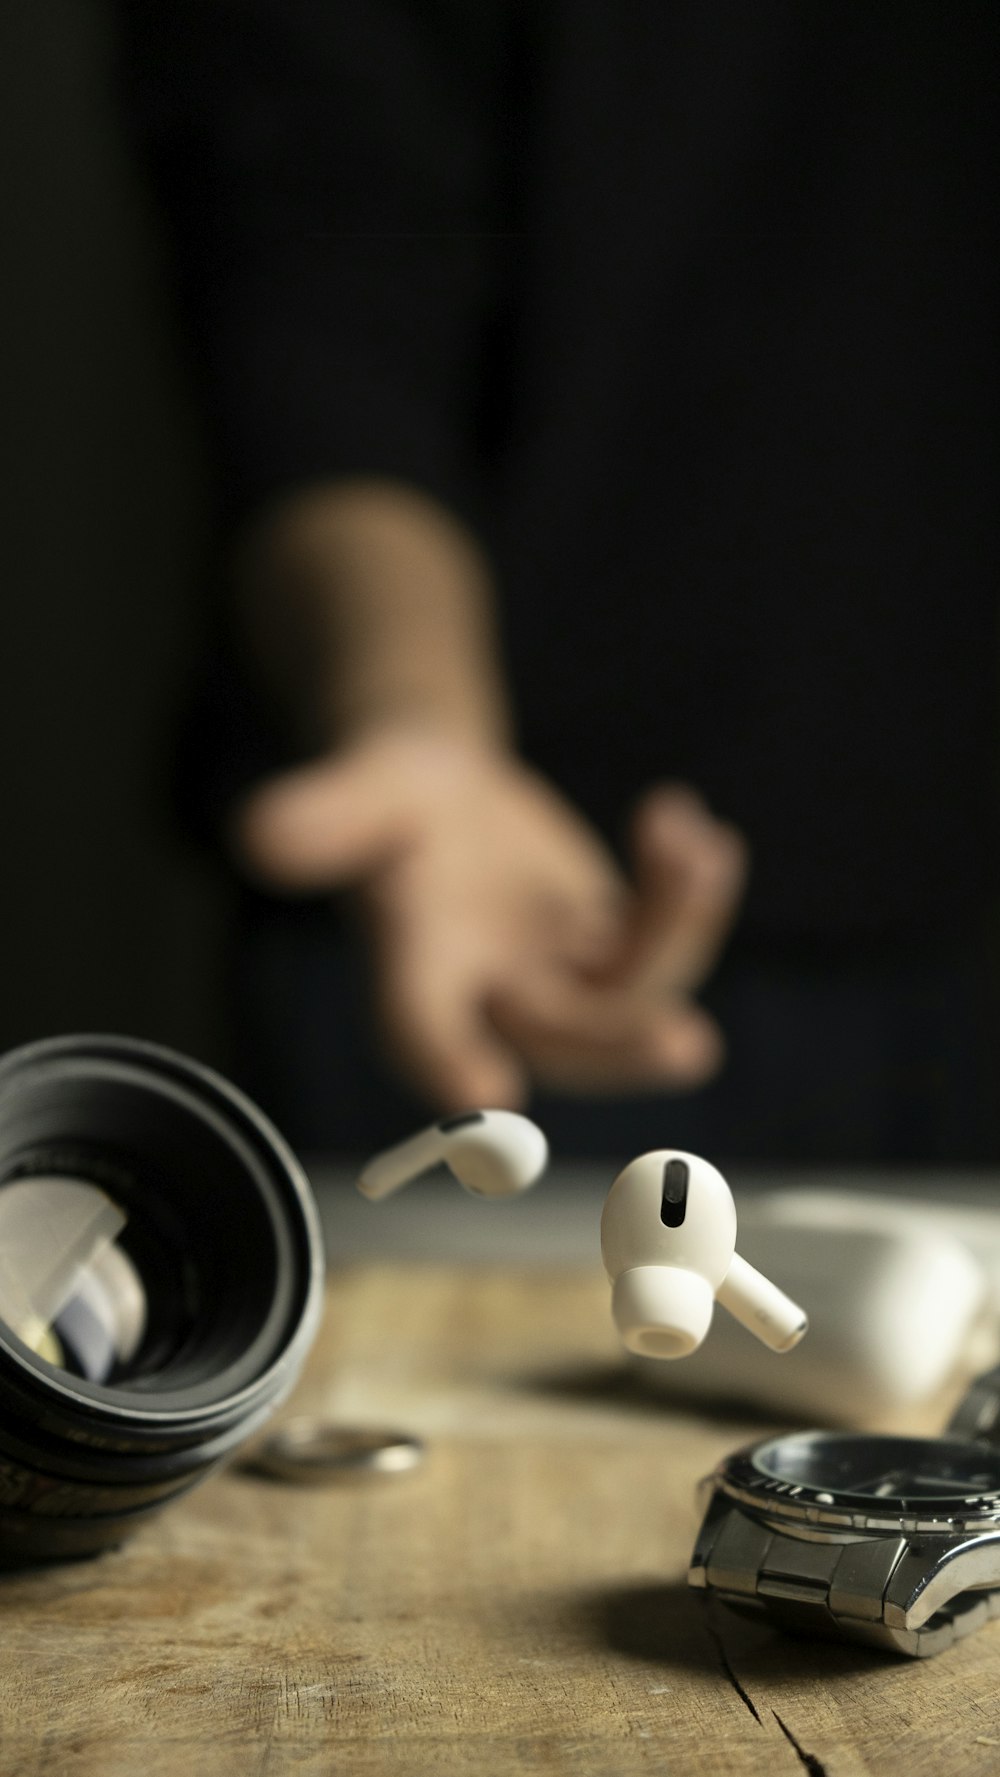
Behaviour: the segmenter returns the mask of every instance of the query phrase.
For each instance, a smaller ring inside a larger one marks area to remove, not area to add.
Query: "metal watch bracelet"
[[[851,1540],[786,1535],[725,1497],[717,1497],[704,1522],[692,1557],[689,1584],[708,1589],[745,1615],[760,1616],[815,1635],[816,1629],[916,1656],[935,1654],[1000,1614],[1000,1590],[964,1591],[966,1585],[1000,1584],[1000,1535],[986,1554],[983,1537],[957,1538],[953,1535],[864,1534]]]

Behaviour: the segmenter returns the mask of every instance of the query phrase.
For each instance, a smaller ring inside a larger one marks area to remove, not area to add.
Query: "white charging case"
[[[804,1189],[763,1194],[738,1200],[740,1253],[802,1305],[810,1319],[808,1334],[794,1350],[781,1356],[768,1352],[717,1305],[709,1334],[698,1352],[678,1363],[635,1359],[647,1385],[680,1400],[743,1404],[813,1423],[860,1425],[889,1422],[940,1397],[953,1384],[993,1365],[1000,1354],[1000,1215],[983,1212],[955,1220],[961,1232],[949,1231],[947,1219],[911,1201]]]

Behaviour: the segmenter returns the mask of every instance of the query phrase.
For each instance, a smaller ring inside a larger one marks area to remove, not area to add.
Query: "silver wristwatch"
[[[940,1438],[811,1431],[784,1435],[747,1447],[724,1459],[702,1486],[709,1499],[689,1569],[688,1581],[742,1613],[805,1633],[847,1637],[916,1657],[937,1653],[1000,1613],[1000,1367],[977,1379]]]

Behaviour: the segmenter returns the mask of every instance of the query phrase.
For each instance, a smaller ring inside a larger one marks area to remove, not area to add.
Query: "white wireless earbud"
[[[704,1159],[675,1149],[645,1153],[626,1166],[613,1183],[602,1215],[601,1236],[604,1264],[613,1286],[612,1313],[622,1340],[631,1351],[647,1357],[681,1358],[695,1351],[708,1332],[716,1298],[752,1333],[775,1351],[789,1351],[806,1332],[808,1321],[801,1308],[735,1253],[737,1221],[733,1198],[724,1177]]]
[[[544,1170],[548,1159],[548,1144],[540,1129],[526,1117],[506,1110],[481,1110],[451,1116],[368,1161],[357,1182],[359,1191],[373,1201],[388,1196],[440,1162],[444,1162],[467,1191],[487,1197],[511,1196],[532,1186]]]

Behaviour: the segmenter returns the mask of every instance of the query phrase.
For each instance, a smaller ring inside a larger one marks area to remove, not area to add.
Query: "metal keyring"
[[[326,1485],[348,1480],[392,1476],[411,1471],[421,1463],[426,1450],[421,1440],[408,1434],[376,1428],[342,1427],[321,1418],[298,1418],[279,1428],[240,1463],[241,1469],[273,1479],[301,1485]]]

